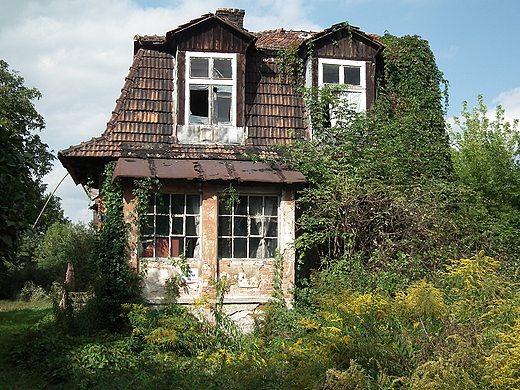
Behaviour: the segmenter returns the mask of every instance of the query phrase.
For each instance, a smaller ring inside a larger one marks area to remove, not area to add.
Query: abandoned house
[[[375,76],[382,48],[376,37],[346,24],[338,24],[320,32],[273,30],[252,33],[243,27],[244,10],[220,9],[171,30],[164,36],[136,36],[133,62],[105,131],[101,136],[59,152],[59,158],[77,184],[85,184],[91,179],[99,189],[104,165],[110,161],[118,161],[113,176],[123,178],[125,188],[124,211],[128,216],[133,210],[133,178],[151,177],[159,179],[162,186],[148,207],[147,223],[138,240],[134,234],[129,238],[129,262],[132,268],[147,267],[143,293],[150,303],[159,303],[165,294],[165,282],[177,270],[171,259],[187,259],[191,272],[179,301],[187,303],[212,292],[211,279],[227,274],[234,281],[225,302],[240,305],[249,310],[268,300],[272,291],[272,269],[275,256],[283,256],[283,292],[288,298],[295,276],[295,254],[292,244],[295,237],[295,193],[307,181],[301,173],[250,160],[247,155],[269,153],[269,145],[290,143],[293,132],[307,138],[312,137],[302,98],[290,81],[281,76],[280,52],[289,49],[303,60],[306,85],[346,84],[346,98],[359,110],[365,110],[375,100]],[[233,207],[220,200],[231,188],[238,198]]]

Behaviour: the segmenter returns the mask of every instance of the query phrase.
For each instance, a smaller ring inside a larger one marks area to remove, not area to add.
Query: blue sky
[[[254,31],[280,28],[318,31],[340,22],[347,21],[368,33],[383,34],[387,32],[397,36],[418,35],[429,41],[440,69],[450,83],[450,102],[447,118],[459,114],[463,99],[475,106],[477,94],[483,94],[489,108],[502,103],[508,118],[520,118],[520,45],[518,19],[520,12],[520,1],[444,0],[265,0],[250,1],[236,0],[24,0],[13,1],[3,0],[0,6],[0,58],[6,61],[25,78],[27,86],[39,88],[44,97],[35,105],[46,120],[47,127],[41,136],[54,152],[98,136],[103,132],[132,61],[134,35],[161,35],[187,21],[218,8],[240,8],[246,10],[245,28]],[[75,186],[68,177],[57,191],[68,217],[75,221],[90,219],[88,200],[81,188]],[[51,191],[66,172],[57,161],[54,171],[45,178]]]

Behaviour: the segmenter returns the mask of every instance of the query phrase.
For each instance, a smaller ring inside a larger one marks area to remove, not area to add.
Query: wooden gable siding
[[[240,34],[236,29],[229,25],[218,21],[214,17],[204,22],[197,24],[175,34],[175,40],[177,45],[177,49],[181,51],[202,51],[215,52],[238,53],[245,53],[250,43],[250,40],[246,40],[244,34]]]
[[[358,60],[373,60],[379,53],[381,46],[361,35],[354,30],[350,30],[343,28],[325,35],[314,40],[313,47],[316,56],[323,58],[338,58]]]
[[[294,130],[298,134],[308,136],[304,119],[303,100],[295,91],[291,84],[280,79],[275,58],[259,55],[250,55],[247,62],[246,77],[246,125],[248,129],[248,136],[247,143],[256,146],[262,146],[272,144],[282,144],[289,143],[291,139],[290,130]]]

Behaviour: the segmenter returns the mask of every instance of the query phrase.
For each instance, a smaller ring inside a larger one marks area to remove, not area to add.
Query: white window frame
[[[245,213],[238,214],[236,209],[239,207],[235,202],[231,208],[226,207],[223,202],[222,194],[219,195],[218,221],[217,234],[218,256],[219,260],[249,260],[253,261],[264,260],[272,260],[276,255],[276,251],[279,247],[280,243],[281,215],[280,216],[281,200],[279,195],[275,193],[261,193],[241,191],[238,198],[248,198],[247,203],[248,208]],[[262,213],[257,215],[252,215],[249,210],[251,197],[262,198]],[[276,214],[266,214],[265,203],[265,198],[276,198]],[[244,240],[246,244],[245,251],[245,256],[235,257],[235,251],[238,240]],[[236,234],[235,225],[239,220],[247,221],[245,226],[246,234]],[[221,252],[224,249],[220,247],[224,240],[229,240],[230,244],[229,248],[230,252],[230,256],[223,256]],[[251,257],[251,245],[254,240],[258,240],[257,256]],[[222,231],[221,221],[225,218],[229,219],[229,231]],[[268,235],[268,225],[274,222],[276,230],[276,235]],[[252,233],[252,220],[256,220],[261,230],[256,233]],[[275,244],[269,248],[267,241]],[[266,256],[268,252],[273,256]]]
[[[361,94],[360,99],[355,111],[361,112],[366,110],[366,61],[360,61],[340,59],[336,59],[318,58],[318,84],[320,87],[324,85],[345,85],[345,95],[344,97],[348,99],[348,93],[357,93]],[[328,84],[323,82],[323,64],[340,65],[339,78],[339,84]],[[360,68],[360,85],[350,85],[344,83],[344,72],[341,70],[345,67],[356,67]]]
[[[208,105],[209,124],[198,124],[190,123],[190,85],[227,86],[231,86],[231,101],[230,124],[224,125],[225,126],[236,126],[237,86],[237,57],[236,53],[220,53],[198,52],[186,52],[185,89],[185,124],[191,126],[214,126],[218,124],[212,123],[213,117],[213,99],[209,98]],[[208,58],[212,64],[213,59],[220,58],[231,59],[232,69],[232,79],[223,79],[212,78],[211,73],[208,78],[190,76],[190,66],[192,58]]]

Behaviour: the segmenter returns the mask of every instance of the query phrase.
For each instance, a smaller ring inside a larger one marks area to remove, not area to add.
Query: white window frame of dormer
[[[230,119],[230,123],[222,123],[223,126],[236,126],[237,94],[237,55],[234,53],[220,53],[198,52],[186,52],[185,89],[186,104],[185,109],[185,124],[192,126],[215,126],[219,123],[214,123],[213,116],[214,102],[213,95],[214,91],[210,90],[208,96],[208,123],[194,123],[190,122],[190,109],[191,101],[190,86],[208,86],[208,88],[221,86],[226,87],[231,87],[231,96]],[[214,78],[211,74],[212,65],[215,59],[231,59],[232,78]],[[191,58],[206,58],[210,60],[209,77],[191,77]]]
[[[320,87],[324,85],[344,85],[345,89],[342,95],[356,112],[362,112],[366,110],[366,62],[353,60],[339,59],[318,58],[318,84]],[[339,76],[338,78],[339,82],[334,84],[324,83],[323,78],[323,64],[339,65]],[[354,85],[346,84],[344,78],[344,71],[341,71],[346,67],[360,68],[360,85]],[[359,94],[359,99],[354,99],[355,94]]]

